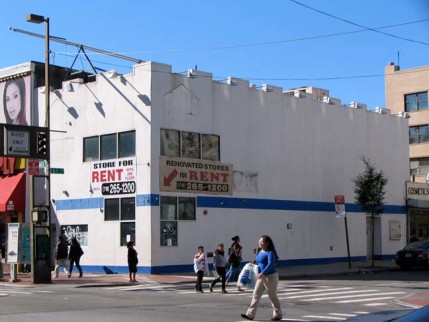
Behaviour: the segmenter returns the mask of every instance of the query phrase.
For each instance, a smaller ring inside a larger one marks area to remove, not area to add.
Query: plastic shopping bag
[[[240,272],[237,283],[237,286],[242,287],[250,288],[253,289],[256,283],[256,281],[258,273],[258,266],[251,263],[247,263]]]
[[[213,275],[214,278],[217,279],[220,277],[215,267],[212,271]]]

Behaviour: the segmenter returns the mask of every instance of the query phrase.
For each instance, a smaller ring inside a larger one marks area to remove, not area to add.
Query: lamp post
[[[47,148],[46,159],[48,166],[46,193],[47,220],[44,226],[37,227],[35,226],[41,222],[32,222],[31,226],[32,254],[32,283],[51,283],[51,233],[50,229],[51,217],[51,192],[50,169],[50,84],[49,61],[50,49],[49,42],[50,38],[49,23],[49,17],[46,17],[34,14],[29,14],[25,17],[27,22],[36,23],[38,24],[43,23],[45,24],[45,104],[45,126],[47,129]],[[33,200],[33,195],[30,199]]]

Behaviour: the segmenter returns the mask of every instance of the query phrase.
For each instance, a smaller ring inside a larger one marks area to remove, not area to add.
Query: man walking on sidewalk
[[[55,249],[55,255],[56,263],[55,267],[54,276],[52,277],[58,278],[59,276],[59,269],[60,265],[62,265],[66,274],[69,275],[69,272],[67,268],[68,248],[67,244],[62,236],[58,236],[58,242]]]

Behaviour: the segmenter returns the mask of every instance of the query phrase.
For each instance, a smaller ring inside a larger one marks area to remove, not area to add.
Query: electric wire
[[[280,44],[285,43],[295,42],[319,39],[346,35],[378,30],[420,23],[429,21],[429,19],[424,19],[420,20],[401,23],[372,28],[362,27],[363,29],[345,32],[334,33],[330,34],[310,36],[306,37],[287,39],[285,40],[271,41],[243,44],[230,45],[201,48],[176,49],[155,51],[141,51],[131,52],[117,53],[122,55],[145,54],[160,54],[177,53],[188,52],[209,51],[241,48],[263,46]],[[102,55],[102,53],[88,53],[91,55]],[[56,52],[59,54],[65,54],[60,52]]]
[[[337,20],[339,20],[358,27],[363,28],[369,31],[371,31],[395,38],[410,42],[416,43],[424,45],[429,45],[429,43],[398,36],[378,30],[377,28],[370,28],[365,26],[348,20],[334,15],[320,10],[310,6],[304,4],[298,1],[294,0],[289,0],[289,1],[306,8]]]

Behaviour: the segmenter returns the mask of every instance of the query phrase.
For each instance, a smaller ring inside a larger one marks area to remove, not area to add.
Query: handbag
[[[258,272],[258,266],[253,264],[254,263],[247,263],[243,268],[240,273],[238,278],[237,285],[239,287],[244,287],[248,288],[253,289],[256,283]]]

